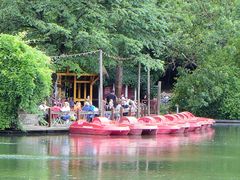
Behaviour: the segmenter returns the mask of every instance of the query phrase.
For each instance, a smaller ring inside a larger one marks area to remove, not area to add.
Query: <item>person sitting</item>
[[[39,123],[43,124],[47,124],[47,122],[49,118],[48,110],[50,107],[46,105],[46,101],[43,101],[43,103],[39,105],[39,108],[42,113],[43,119],[44,120]]]
[[[114,107],[114,103],[112,99],[111,98],[109,102],[105,107],[106,112],[107,111],[111,111]]]
[[[114,117],[117,122],[120,118],[120,113],[122,106],[120,101],[121,100],[117,101],[117,105],[115,109],[115,112]]]
[[[127,101],[128,100],[123,100],[122,102],[123,112],[123,116],[127,116],[128,114],[129,109],[129,105]]]
[[[130,100],[129,102],[129,106],[131,109],[131,115],[129,116],[134,115],[135,115],[137,111],[137,106],[134,100]],[[128,115],[129,115],[129,114],[128,113]]]
[[[68,102],[65,102],[63,107],[61,108],[61,112],[63,112],[63,116],[62,114],[61,119],[65,121],[69,121],[70,117],[69,112],[70,114],[70,107]]]
[[[44,112],[47,112],[47,109],[50,107],[45,104],[47,104],[45,100],[40,106],[39,104],[39,109]]]
[[[74,111],[77,112],[82,110],[82,107],[80,102],[76,102],[76,104],[74,106]]]
[[[114,108],[114,103],[112,99],[111,98],[109,102],[105,107],[106,112],[105,115],[108,119],[109,117],[110,119],[112,111]]]
[[[69,100],[70,109],[73,110],[74,110],[74,105],[75,107],[73,99],[71,96]]]
[[[54,121],[58,121],[56,120],[59,119],[59,114],[57,113],[61,111],[61,108],[57,102],[52,103],[55,105],[51,107],[50,108],[50,109],[52,113],[51,112],[51,117]]]
[[[83,107],[82,106],[82,111],[83,111],[87,112],[88,114],[86,114],[86,118],[88,122],[92,122],[91,121],[94,116],[94,112],[93,114],[94,110],[94,106],[90,105],[90,103],[86,101]],[[92,112],[92,114],[90,114],[88,112]]]
[[[82,119],[82,115],[80,115],[80,110],[81,112],[82,108],[81,102],[76,102],[76,104],[75,104],[73,109],[75,118],[78,119]]]

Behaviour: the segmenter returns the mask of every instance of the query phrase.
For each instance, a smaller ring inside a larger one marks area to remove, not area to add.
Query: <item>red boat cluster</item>
[[[134,117],[126,116],[121,118],[118,122],[112,121],[104,117],[94,117],[91,123],[84,121],[79,122],[77,121],[71,124],[70,129],[70,133],[77,134],[105,135],[142,135],[149,134],[147,135],[165,134],[169,134],[184,133],[188,132],[197,131],[209,128],[216,122],[212,119],[194,116],[191,112],[183,112],[177,114],[155,115],[142,117],[138,119]]]

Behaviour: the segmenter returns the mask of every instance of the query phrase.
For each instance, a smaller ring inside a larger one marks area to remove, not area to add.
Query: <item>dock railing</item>
[[[62,117],[63,116],[67,114],[70,115],[70,119],[71,122],[71,119],[74,121],[75,120],[85,119],[86,121],[88,115],[92,115],[92,117],[96,117],[99,116],[99,112],[97,111],[83,111],[79,110],[77,111],[63,112],[59,111],[59,112],[54,111],[49,108],[48,115],[48,126],[51,127],[57,125],[69,125],[66,120],[63,120]],[[112,111],[105,111],[104,110],[103,115],[111,120],[113,120],[118,121],[121,117],[126,116],[137,116],[137,109],[134,109],[130,107],[126,109],[121,107],[120,110],[112,109],[110,110]],[[147,107],[145,104],[141,104],[140,108],[140,116],[146,116],[147,112]],[[76,118],[72,118],[71,117],[75,117]]]

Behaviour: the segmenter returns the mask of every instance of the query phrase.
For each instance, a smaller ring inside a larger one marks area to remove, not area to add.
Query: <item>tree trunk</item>
[[[123,76],[123,70],[122,63],[118,63],[117,67],[116,68],[116,72],[115,85],[116,95],[117,97],[121,97],[122,86]]]

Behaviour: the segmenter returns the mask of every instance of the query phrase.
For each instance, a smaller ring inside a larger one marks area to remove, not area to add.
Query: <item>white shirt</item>
[[[62,112],[69,112],[70,111],[70,107],[68,106],[63,106],[61,109]]]

